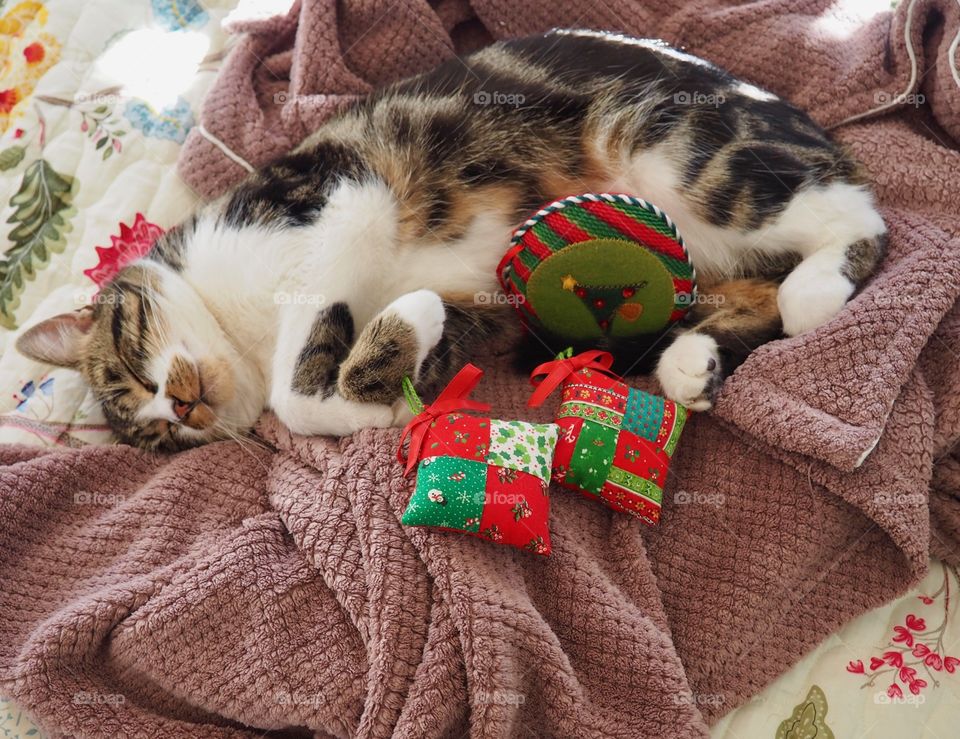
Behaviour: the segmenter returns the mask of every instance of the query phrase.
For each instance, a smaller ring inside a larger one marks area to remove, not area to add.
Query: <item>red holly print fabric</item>
[[[490,419],[478,417],[458,412],[452,412],[437,419],[432,422],[427,433],[421,454],[424,458],[434,456],[452,456],[485,461],[490,447]]]

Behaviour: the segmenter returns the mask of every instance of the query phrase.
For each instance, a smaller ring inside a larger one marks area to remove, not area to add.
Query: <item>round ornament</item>
[[[576,341],[625,338],[656,333],[684,317],[696,296],[696,274],[682,239],[671,219],[655,205],[626,194],[589,193],[559,199],[541,209],[514,232],[509,250],[498,267],[499,281],[526,323],[541,326],[556,335]]]

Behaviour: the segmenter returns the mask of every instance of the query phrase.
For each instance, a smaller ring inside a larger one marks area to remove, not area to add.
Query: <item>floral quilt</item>
[[[230,42],[220,26],[238,0],[0,0],[0,389],[0,443],[80,445],[112,440],[99,410],[77,373],[38,365],[17,354],[11,347],[18,331],[40,319],[85,305],[120,267],[148,250],[157,236],[197,205],[196,198],[177,176],[174,167],[184,136],[197,122],[197,110]],[[910,738],[954,736],[960,696],[960,581],[956,572],[935,561],[927,578],[915,591],[848,624],[749,703],[728,715],[713,728],[714,739],[828,739],[832,737]],[[42,734],[17,706],[0,698],[0,736],[11,739]],[[716,696],[695,696],[707,702]]]
[[[220,23],[233,10],[237,0],[169,0],[0,0],[0,275],[0,442],[76,445],[111,440],[101,413],[76,373],[35,364],[11,349],[18,331],[40,319],[83,306],[119,268],[148,249],[156,237],[194,207],[197,200],[175,173],[175,162],[187,132],[195,125],[200,102],[219,67],[229,40]]]

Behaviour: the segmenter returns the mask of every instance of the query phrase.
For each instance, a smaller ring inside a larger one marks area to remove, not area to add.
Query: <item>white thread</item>
[[[948,58],[950,63],[952,76],[958,87],[960,87],[960,71],[957,66],[956,55],[958,47],[960,44],[960,27],[948,50]],[[958,0],[958,6],[960,6],[960,0]]]
[[[918,68],[916,56],[911,42],[910,33],[912,25],[913,13],[917,0],[911,0],[907,13],[907,17],[905,23],[904,38],[911,65],[911,76],[906,88],[902,93],[889,102],[866,111],[849,117],[829,127],[831,129],[835,128],[860,119],[896,106],[910,93],[917,81]]]
[[[222,141],[211,133],[201,124],[195,126],[200,134],[214,145],[228,158],[251,173],[255,172],[255,168],[250,163],[234,152]]]

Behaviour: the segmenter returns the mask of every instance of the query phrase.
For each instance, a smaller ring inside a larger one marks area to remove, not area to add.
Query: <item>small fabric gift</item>
[[[527,403],[532,407],[539,407],[556,387],[561,387],[561,402],[555,418],[561,434],[553,457],[552,478],[560,485],[600,499],[610,507],[635,516],[650,524],[659,522],[664,483],[672,457],[689,413],[684,406],[629,386],[610,372],[613,356],[603,351],[588,351],[572,357],[563,355],[536,368],[530,379],[537,388]]]
[[[408,474],[416,467],[416,486],[401,521],[407,526],[424,526],[462,532],[498,543],[520,547],[545,556],[551,551],[548,526],[551,461],[558,434],[557,425],[497,420],[485,415],[469,415],[463,411],[489,411],[488,405],[470,399],[469,395],[484,373],[469,363],[453,379],[432,404],[423,407],[409,383],[405,381],[405,393],[416,416],[403,431],[397,456]],[[404,440],[410,438],[406,458],[403,454]]]

